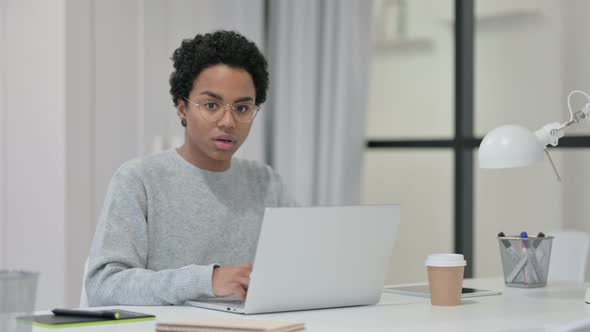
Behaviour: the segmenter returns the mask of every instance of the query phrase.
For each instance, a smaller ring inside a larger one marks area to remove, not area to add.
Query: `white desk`
[[[502,279],[473,279],[464,281],[464,286],[503,290],[502,295],[464,299],[463,305],[456,307],[432,307],[427,299],[393,294],[384,294],[379,304],[374,306],[355,307],[245,316],[191,307],[168,306],[136,307],[123,307],[126,309],[157,315],[157,321],[173,321],[207,317],[221,317],[247,319],[269,319],[299,321],[304,322],[308,331],[393,331],[542,331],[550,330],[561,324],[582,319],[590,319],[590,305],[584,303],[584,293],[589,284],[551,283],[546,288],[528,289],[505,288]],[[123,331],[128,332],[155,331],[155,322],[134,323],[80,328],[53,329],[33,328],[33,332],[61,331],[72,332],[106,332]]]

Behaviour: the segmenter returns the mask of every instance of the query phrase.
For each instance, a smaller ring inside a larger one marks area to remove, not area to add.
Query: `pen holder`
[[[509,237],[498,237],[504,275],[505,285],[509,287],[529,288],[542,287],[546,285],[551,253],[551,249],[553,237],[549,236],[545,237],[534,237],[524,238],[508,236]]]

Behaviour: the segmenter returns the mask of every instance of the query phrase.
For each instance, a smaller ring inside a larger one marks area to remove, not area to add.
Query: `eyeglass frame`
[[[229,107],[232,112],[236,112],[235,110],[235,106],[241,104],[246,104],[245,102],[241,102],[233,104],[225,104],[217,99],[213,98],[213,100],[218,101],[220,105],[223,109],[223,113],[221,115],[218,120],[210,120],[203,116],[204,119],[208,121],[215,122],[221,120],[225,114]],[[253,103],[246,103],[252,105],[255,107],[254,114],[251,119],[247,122],[244,122],[239,120],[235,117],[233,113],[231,113],[233,118],[238,122],[241,123],[252,123],[254,120],[257,114],[260,110],[260,106],[257,105]],[[197,107],[201,113],[203,111],[199,109],[204,105],[193,101],[187,97],[183,97],[184,99]]]

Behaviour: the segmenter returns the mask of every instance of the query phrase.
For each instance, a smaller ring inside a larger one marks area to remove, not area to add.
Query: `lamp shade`
[[[543,160],[544,156],[544,146],[531,131],[524,127],[516,125],[505,125],[496,128],[491,131],[485,136],[480,145],[478,153],[479,164],[480,168],[509,168],[522,167]]]

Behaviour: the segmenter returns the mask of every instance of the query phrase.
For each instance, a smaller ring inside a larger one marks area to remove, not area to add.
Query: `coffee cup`
[[[431,297],[431,304],[437,306],[456,306],[461,304],[461,299],[464,271],[466,263],[462,254],[433,254],[428,256],[425,265],[427,266],[429,286]]]

